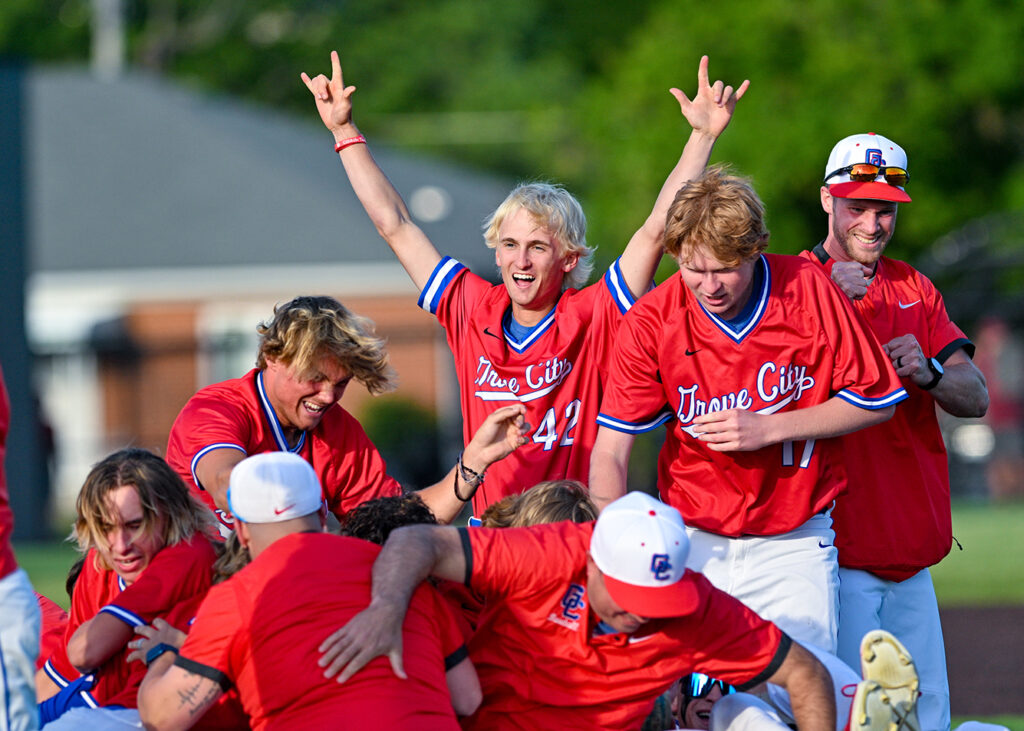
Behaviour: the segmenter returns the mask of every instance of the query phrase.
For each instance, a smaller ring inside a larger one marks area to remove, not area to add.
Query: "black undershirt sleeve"
[[[223,692],[227,691],[233,686],[230,678],[219,670],[178,655],[173,664],[189,672],[203,677],[216,682]]]

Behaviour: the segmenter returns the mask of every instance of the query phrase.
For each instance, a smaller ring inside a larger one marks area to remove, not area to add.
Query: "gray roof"
[[[395,262],[392,253],[374,229],[350,187],[311,102],[306,122],[251,104],[197,92],[156,77],[132,73],[114,81],[97,80],[84,69],[35,68],[27,73],[27,156],[30,246],[29,269],[33,273],[137,269],[217,267]],[[437,222],[417,221],[442,252],[458,257],[485,277],[494,271],[493,256],[482,243],[481,222],[507,194],[510,182],[390,150],[370,139],[375,158],[407,200],[428,185],[425,200],[448,200],[449,214]]]

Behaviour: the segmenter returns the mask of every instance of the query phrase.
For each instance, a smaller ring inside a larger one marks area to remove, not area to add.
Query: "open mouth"
[[[312,402],[307,401],[303,401],[303,406],[306,410],[315,415],[319,415],[322,414],[326,407],[326,406]]]
[[[513,273],[512,276],[513,281],[521,285],[528,285],[535,281],[535,276],[530,274],[517,273]]]

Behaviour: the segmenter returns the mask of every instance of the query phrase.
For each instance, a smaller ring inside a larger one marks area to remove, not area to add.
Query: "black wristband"
[[[148,666],[159,657],[168,652],[172,652],[177,655],[179,652],[178,648],[170,644],[161,642],[150,648],[145,655],[144,664]]]

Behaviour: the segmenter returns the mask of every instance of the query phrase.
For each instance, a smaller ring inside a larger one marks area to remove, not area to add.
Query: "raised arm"
[[[737,101],[742,98],[749,86],[749,80],[745,80],[736,90],[719,80],[710,85],[708,73],[708,56],[701,57],[698,72],[698,89],[692,101],[678,88],[669,89],[678,101],[683,115],[691,125],[692,130],[678,162],[666,180],[645,223],[633,236],[621,257],[620,266],[626,283],[633,295],[637,297],[646,292],[662,256],[662,239],[668,210],[678,191],[684,183],[699,176],[707,164],[716,140],[729,124]]]
[[[437,483],[419,491],[419,496],[435,515],[439,522],[450,523],[473,496],[485,477],[485,471],[491,464],[504,458],[526,442],[526,432],[530,425],[524,421],[525,405],[518,403],[497,409],[489,415],[466,446],[461,458],[465,470],[461,471],[457,465]]]
[[[344,85],[340,60],[336,51],[331,52],[332,75],[330,79],[321,74],[311,79],[304,71],[300,77],[314,97],[317,109],[323,122],[341,148],[339,154],[353,189],[376,228],[392,249],[418,289],[422,289],[441,257],[432,243],[413,221],[403,199],[376,163],[366,144],[353,142],[361,134],[351,118],[351,97],[357,87]]]

